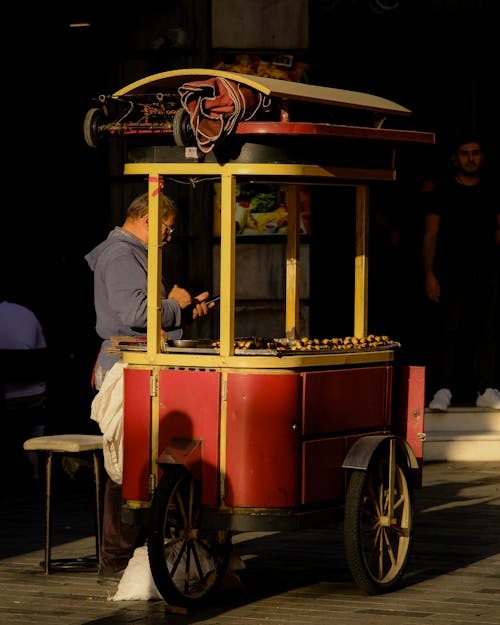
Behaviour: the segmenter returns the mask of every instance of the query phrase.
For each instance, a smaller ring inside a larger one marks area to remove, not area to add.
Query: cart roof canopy
[[[382,113],[400,115],[411,115],[410,110],[392,101],[366,93],[263,77],[211,69],[181,69],[163,72],[151,75],[134,82],[115,92],[113,97],[177,89],[187,82],[193,82],[205,80],[209,78],[221,78],[243,84],[262,93],[267,96],[298,100],[321,104],[327,104]]]

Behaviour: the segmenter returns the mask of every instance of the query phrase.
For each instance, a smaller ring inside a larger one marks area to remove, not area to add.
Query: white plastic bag
[[[116,594],[108,599],[115,601],[130,600],[161,600],[162,598],[154,582],[150,568],[146,545],[135,549],[133,556],[130,560],[119,583]]]

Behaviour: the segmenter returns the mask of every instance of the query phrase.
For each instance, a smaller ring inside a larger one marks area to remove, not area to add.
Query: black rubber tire
[[[351,475],[346,496],[344,515],[344,543],[347,562],[352,575],[359,588],[371,595],[383,594],[395,589],[400,582],[406,568],[412,547],[414,524],[414,494],[408,475],[407,464],[402,457],[396,458],[394,481],[394,512],[392,520],[388,519],[389,493],[388,485],[389,467],[389,445],[384,445],[373,457],[366,471],[357,469]]]
[[[190,117],[188,112],[184,108],[180,108],[175,112],[172,123],[172,128],[174,143],[180,147],[186,147],[193,146],[196,144],[193,131],[190,122]]]
[[[105,121],[104,115],[101,109],[95,107],[88,110],[85,116],[83,124],[83,133],[86,144],[90,147],[96,147],[102,137],[102,133],[101,128]]]
[[[205,530],[199,527],[200,509],[200,490],[198,481],[184,468],[172,465],[172,468],[167,467],[157,486],[151,503],[149,535],[147,545],[150,568],[156,587],[166,602],[171,605],[185,607],[197,607],[206,602],[216,592],[226,573],[232,548],[230,532],[223,530]]]

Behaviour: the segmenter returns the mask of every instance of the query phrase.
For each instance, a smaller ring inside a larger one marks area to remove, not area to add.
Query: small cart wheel
[[[351,476],[345,502],[344,525],[344,542],[348,566],[355,581],[362,590],[371,595],[382,594],[394,589],[402,577],[410,555],[413,539],[414,515],[414,498],[404,458],[398,459],[395,452],[395,441],[391,440],[388,445],[382,446],[371,460],[367,470],[355,470]]]
[[[98,108],[95,107],[88,110],[85,116],[83,124],[83,133],[86,144],[90,147],[97,147],[98,144],[103,134],[102,130],[105,120],[103,112]]]
[[[175,113],[173,118],[172,127],[173,136],[175,144],[181,147],[190,146],[194,146],[195,144],[194,134],[191,126],[189,113],[184,108],[180,108]]]
[[[217,590],[226,573],[231,552],[231,534],[224,530],[205,530],[200,527],[200,486],[190,473],[181,467],[167,467],[159,482],[151,503],[149,536],[147,548],[151,572],[158,590],[167,603],[187,608],[201,605]]]

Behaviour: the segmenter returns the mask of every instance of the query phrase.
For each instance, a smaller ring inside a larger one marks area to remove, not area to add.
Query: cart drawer
[[[365,434],[357,434],[357,435],[326,438],[320,440],[304,441],[303,446],[303,480],[301,498],[301,504],[308,505],[341,499],[345,498],[346,480],[346,471],[342,465],[349,448]],[[373,433],[383,434],[383,431]]]
[[[362,429],[368,429],[386,426],[390,422],[391,404],[392,367],[386,366],[344,369],[316,372],[303,372],[303,404],[302,431],[305,436],[346,432]]]

